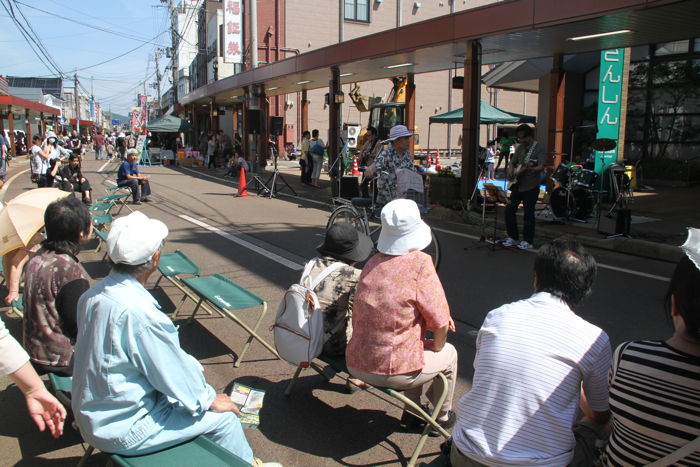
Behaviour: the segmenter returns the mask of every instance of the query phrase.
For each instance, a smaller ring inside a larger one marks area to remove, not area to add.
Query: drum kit
[[[608,190],[603,190],[598,181],[598,173],[593,170],[586,169],[579,163],[561,163],[553,173],[551,177],[555,184],[555,188],[551,193],[549,201],[552,214],[558,220],[585,222],[593,216],[595,209],[599,206],[601,194]],[[607,170],[610,175],[609,194],[616,198],[610,211],[614,210],[616,206],[621,207],[626,206],[622,195],[629,190],[624,189],[624,180],[626,176],[624,167],[617,164],[611,164]],[[616,141],[609,139],[598,139],[592,142],[593,149],[600,152],[610,151],[616,147]]]
[[[550,206],[553,214],[556,218],[580,221],[584,221],[592,216],[595,204],[594,195],[598,174],[592,170],[584,169],[580,164],[570,163],[561,163],[552,175],[556,187],[550,195]]]

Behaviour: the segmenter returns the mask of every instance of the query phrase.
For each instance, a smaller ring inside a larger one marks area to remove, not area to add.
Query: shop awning
[[[59,109],[35,102],[17,97],[8,95],[9,96],[0,96],[0,108],[3,108],[3,111],[8,111],[9,105],[16,108],[29,110],[33,114],[42,112],[48,114],[59,115],[60,111]]]
[[[480,120],[482,124],[511,123],[509,124],[522,123],[536,123],[536,117],[504,111],[485,102],[481,101],[480,112]],[[461,108],[446,113],[433,116],[428,119],[430,123],[463,123],[463,109]]]
[[[166,115],[164,116],[149,122],[147,126],[148,130],[152,132],[177,132],[190,130],[192,126],[188,121],[171,115]]]
[[[80,123],[80,125],[83,126],[89,126],[94,125],[94,122],[89,120],[82,120],[81,118]],[[75,126],[77,125],[76,119],[70,119],[69,122],[70,125]]]

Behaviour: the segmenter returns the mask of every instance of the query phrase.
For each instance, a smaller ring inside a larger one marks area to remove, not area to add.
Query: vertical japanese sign
[[[596,138],[606,138],[613,139],[617,144],[620,135],[623,86],[624,54],[624,48],[601,51],[597,123],[598,129]],[[595,170],[599,175],[599,180],[603,179],[602,175],[608,166],[616,162],[618,155],[618,147],[612,150],[604,152],[596,152],[595,165]]]
[[[224,61],[228,63],[243,63],[243,58],[242,9],[243,1],[237,0],[224,0],[225,7],[224,12]]]

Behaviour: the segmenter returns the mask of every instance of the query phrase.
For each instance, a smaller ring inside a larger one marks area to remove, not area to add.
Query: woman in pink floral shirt
[[[352,318],[353,333],[346,350],[346,363],[351,374],[369,384],[403,390],[408,398],[419,404],[424,384],[432,384],[427,393],[432,404],[442,392],[441,380],[434,378],[442,371],[448,379],[448,395],[439,411],[438,421],[445,429],[454,425],[455,413],[451,409],[457,370],[457,353],[454,347],[446,341],[447,333],[454,328],[445,294],[430,257],[421,251],[431,242],[430,227],[421,220],[417,205],[412,200],[398,199],[387,204],[382,211],[382,228],[378,244],[379,252],[369,260],[363,269],[357,286]],[[420,420],[405,411],[401,421],[404,427],[410,429],[420,426]],[[426,331],[432,331],[432,338],[426,338]]]

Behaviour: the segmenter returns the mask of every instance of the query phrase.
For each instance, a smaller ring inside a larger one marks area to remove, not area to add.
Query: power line
[[[141,37],[127,34],[114,30],[96,26],[92,24],[83,22],[51,12],[44,10],[17,0],[13,0],[17,3],[37,11],[71,22],[93,29],[103,32],[115,35],[129,39],[142,42],[151,43],[153,39],[147,40]]]

